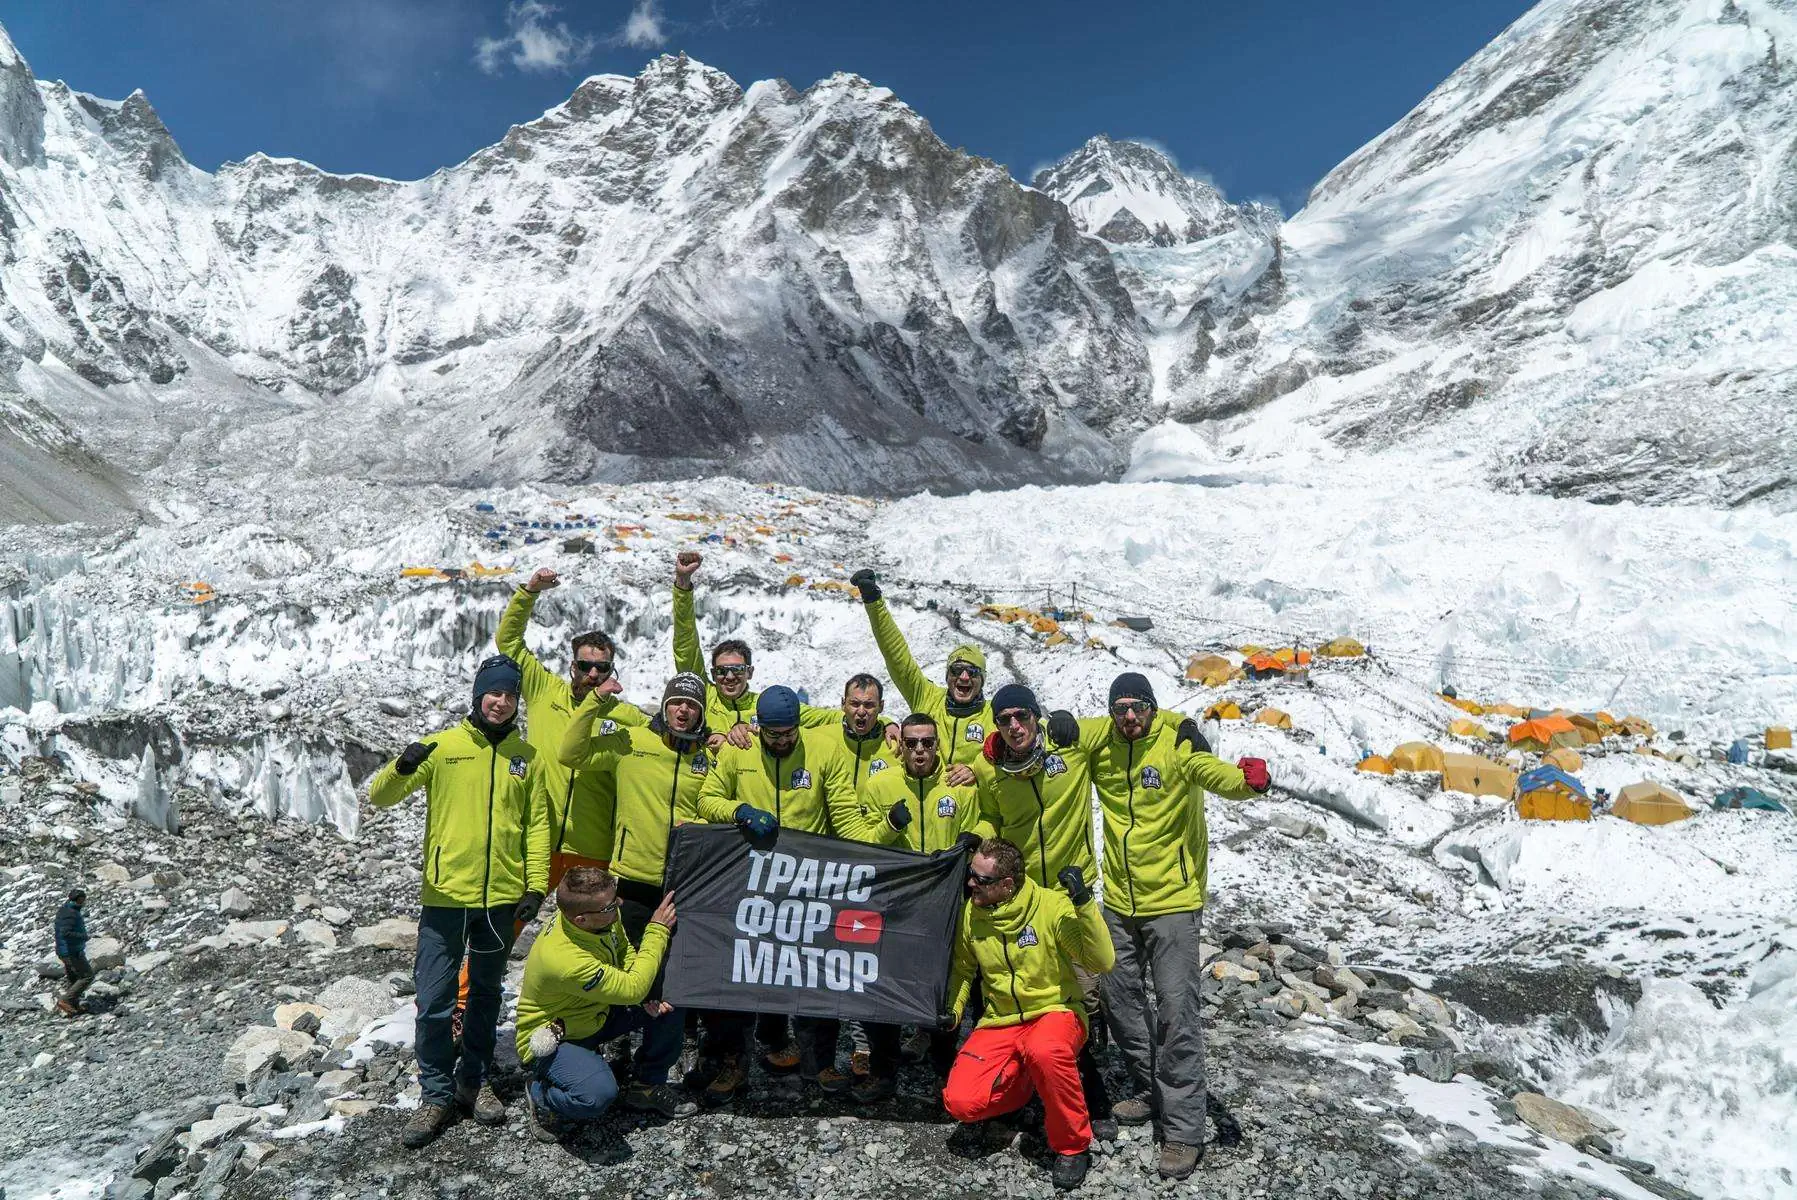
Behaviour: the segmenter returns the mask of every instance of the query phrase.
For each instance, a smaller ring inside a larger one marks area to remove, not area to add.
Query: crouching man
[[[1056,1156],[1050,1176],[1057,1190],[1075,1189],[1086,1177],[1092,1132],[1078,1061],[1086,1036],[1086,1010],[1074,964],[1099,974],[1111,970],[1116,957],[1106,925],[1077,865],[1064,868],[1058,877],[1067,895],[1037,885],[1027,876],[1019,849],[1011,842],[991,837],[973,855],[968,883],[971,903],[963,908],[954,946],[944,1024],[958,1024],[977,974],[986,1010],[956,1058],[942,1096],[951,1117],[963,1123],[979,1122],[1021,1109],[1034,1094],[1042,1098],[1047,1142]]]
[[[665,1081],[685,1041],[682,1016],[664,1001],[645,1001],[660,968],[676,918],[672,892],[665,896],[648,921],[639,948],[633,948],[619,917],[618,881],[607,869],[575,866],[567,871],[556,892],[557,919],[534,943],[526,964],[517,1007],[516,1038],[520,1059],[536,1073],[525,1092],[537,1139],[548,1142],[560,1140],[570,1122],[596,1120],[618,1099],[619,1087],[601,1048],[607,1042],[641,1030],[643,1037],[632,1084],[623,1099],[627,1108],[673,1116],[689,1116],[698,1106],[677,1096]]]

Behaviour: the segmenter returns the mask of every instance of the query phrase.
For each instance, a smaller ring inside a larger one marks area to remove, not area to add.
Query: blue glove
[[[779,826],[778,818],[773,814],[743,802],[736,808],[734,815],[738,824],[753,837],[766,837],[776,831]]]
[[[908,804],[901,800],[894,803],[888,813],[887,818],[889,825],[896,831],[902,831],[911,823],[912,817]]]

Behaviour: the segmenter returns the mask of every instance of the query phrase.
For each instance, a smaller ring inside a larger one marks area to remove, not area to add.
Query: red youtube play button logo
[[[871,944],[879,941],[883,931],[883,918],[881,914],[870,910],[844,909],[837,916],[834,927],[835,937],[839,942]]]

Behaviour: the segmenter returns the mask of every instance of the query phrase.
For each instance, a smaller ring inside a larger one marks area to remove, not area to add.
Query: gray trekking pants
[[[1200,1020],[1200,910],[1152,917],[1124,917],[1106,906],[1103,914],[1116,950],[1116,967],[1101,980],[1112,1040],[1122,1052],[1135,1094],[1149,1102],[1159,1114],[1163,1140],[1198,1147],[1204,1145],[1206,1126],[1206,1081]],[[1152,980],[1154,1000],[1147,993]]]

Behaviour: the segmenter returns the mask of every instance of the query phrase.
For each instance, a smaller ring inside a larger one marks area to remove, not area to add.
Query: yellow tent
[[[1575,773],[1582,769],[1583,760],[1577,752],[1569,748],[1561,747],[1550,750],[1543,756],[1543,763],[1556,767],[1568,773]]]
[[[1580,714],[1572,714],[1566,718],[1580,734],[1584,744],[1590,745],[1600,742],[1605,735],[1605,731],[1596,719]]]
[[[1486,707],[1473,700],[1456,697],[1444,696],[1440,697],[1447,703],[1473,716],[1483,715],[1488,711]]]
[[[1694,815],[1694,811],[1675,793],[1655,783],[1644,781],[1622,788],[1610,811],[1616,816],[1642,825],[1662,825],[1684,820]]]
[[[1289,729],[1293,728],[1291,716],[1283,711],[1272,707],[1263,707],[1253,717],[1254,722],[1282,729]]]
[[[1528,790],[1517,794],[1518,815],[1524,819],[1590,821],[1591,807],[1589,800],[1579,794],[1565,782],[1554,780],[1545,780]]]
[[[1348,637],[1339,637],[1324,644],[1318,648],[1317,653],[1323,657],[1342,658],[1363,656],[1366,652],[1364,645],[1355,639]]]
[[[1189,660],[1185,673],[1187,680],[1203,682],[1206,686],[1217,686],[1233,677],[1236,673],[1236,668],[1227,658],[1216,654],[1202,656],[1195,654]]]
[[[1382,775],[1393,775],[1393,769],[1390,763],[1384,756],[1370,755],[1357,764],[1357,770],[1364,772]]]
[[[1766,750],[1791,749],[1793,744],[1791,731],[1788,727],[1780,726],[1767,727],[1765,734],[1765,746]]]
[[[1232,700],[1223,700],[1210,705],[1203,714],[1204,720],[1238,720],[1242,718],[1241,708]]]
[[[1398,745],[1389,757],[1392,767],[1397,770],[1412,771],[1443,771],[1443,753],[1439,747],[1429,743],[1413,742]]]
[[[1499,715],[1515,718],[1526,718],[1529,712],[1526,708],[1513,704],[1501,703],[1484,706],[1484,712],[1488,714]]]
[[[1444,753],[1443,758],[1443,789],[1474,795],[1488,795],[1508,798],[1516,787],[1517,775],[1506,767],[1476,755]]]
[[[1252,644],[1248,644],[1239,648],[1241,653],[1245,657],[1251,656],[1255,654],[1267,652],[1266,648]]]
[[[1469,718],[1462,718],[1452,721],[1449,727],[1449,733],[1454,736],[1484,740],[1489,739],[1491,735],[1483,725]]]
[[[1631,715],[1623,718],[1617,725],[1617,729],[1622,733],[1638,737],[1649,738],[1653,737],[1655,733],[1654,727],[1649,723],[1640,717]]]

